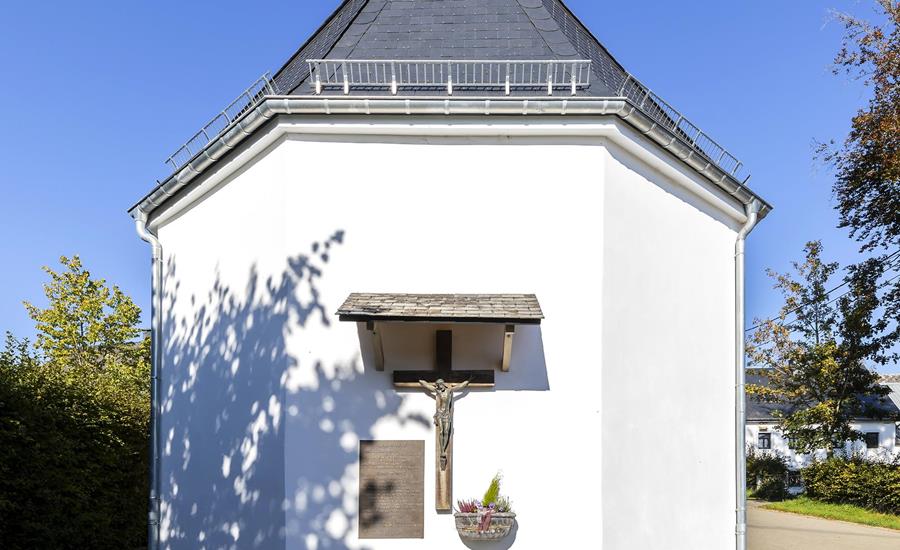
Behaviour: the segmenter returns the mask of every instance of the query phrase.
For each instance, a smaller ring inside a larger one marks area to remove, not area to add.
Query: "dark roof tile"
[[[746,413],[748,421],[773,421],[777,419],[777,413],[783,414],[788,413],[792,408],[788,405],[762,402],[747,394],[746,401]],[[861,400],[865,409],[867,409],[872,418],[900,419],[900,410],[889,397],[882,398],[878,396],[866,395]],[[762,386],[767,386],[770,380],[763,369],[748,369],[746,376],[746,383]],[[882,382],[887,384],[887,381],[882,376]]]
[[[275,79],[281,93],[309,94],[307,58],[349,59],[473,59],[504,60],[529,59],[542,60],[584,58],[593,60],[594,78],[585,95],[615,96],[626,72],[559,0],[345,0],[332,17],[276,74]],[[480,95],[503,94],[502,90],[480,90]],[[542,90],[535,88],[531,93],[540,94]],[[369,95],[371,89],[358,91]]]

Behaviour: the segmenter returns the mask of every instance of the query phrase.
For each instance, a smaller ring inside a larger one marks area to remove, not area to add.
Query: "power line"
[[[776,317],[767,319],[749,328],[745,329],[745,332],[750,332],[757,329],[770,322],[776,321],[780,317],[786,317],[792,314],[806,306],[815,303],[815,300],[809,300]],[[831,289],[825,292],[826,297],[850,283],[849,279]],[[889,261],[900,253],[900,248],[889,255],[884,260],[885,262]],[[838,299],[850,293],[849,291],[836,298]],[[824,305],[829,305],[835,301],[831,300]],[[880,285],[876,290],[883,288]],[[897,278],[895,277],[888,282],[892,281]]]
[[[874,289],[877,291],[887,286],[894,281],[900,279],[900,273],[884,281]],[[842,294],[825,303],[824,305],[829,305],[833,303],[852,292],[852,289]],[[770,338],[755,345],[759,346],[767,344],[773,341]],[[756,326],[758,327],[770,321],[766,321]],[[783,327],[783,323],[778,323],[781,324]],[[771,321],[775,319],[769,320]]]

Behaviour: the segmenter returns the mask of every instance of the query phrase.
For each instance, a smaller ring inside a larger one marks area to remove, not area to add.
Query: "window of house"
[[[771,433],[760,433],[758,437],[758,449],[771,449]]]
[[[787,472],[787,487],[798,487],[802,486],[802,479],[801,472],[797,470],[791,470]]]
[[[895,440],[894,445],[896,446],[900,446],[900,424],[896,424],[895,427]]]
[[[879,446],[879,432],[869,432],[865,434],[865,441],[867,449],[877,449]]]

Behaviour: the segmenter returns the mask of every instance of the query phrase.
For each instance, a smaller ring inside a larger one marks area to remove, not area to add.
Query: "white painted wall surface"
[[[660,178],[612,145],[605,178],[602,360],[603,392],[602,400],[604,548],[728,548],[734,545],[734,376],[733,369],[734,269],[733,256],[735,233],[725,224],[672,196],[679,189],[649,183]]]
[[[775,423],[767,422],[751,422],[746,425],[746,440],[749,446],[759,449],[759,433],[764,432],[771,434],[771,449],[762,452],[771,452],[776,453],[787,458],[790,467],[797,469],[803,468],[816,459],[822,460],[826,457],[825,449],[810,453],[798,453],[789,448],[787,440],[780,432]],[[864,441],[849,442],[844,446],[844,451],[863,455],[872,459],[883,459],[892,457],[900,454],[900,441],[896,440],[896,424],[892,422],[884,422],[869,421],[851,423],[851,428],[864,433],[875,432],[879,434],[879,449],[868,449]]]
[[[479,548],[517,548],[690,549],[731,547],[734,539],[733,372],[733,245],[737,223],[697,200],[605,137],[355,137],[294,134],[269,146],[251,162],[221,166],[207,181],[232,171],[218,190],[158,228],[167,264],[164,384],[163,533],[166,548],[440,549],[462,547],[451,518],[433,512],[433,401],[422,392],[394,392],[388,374],[373,371],[370,346],[354,323],[339,323],[333,313],[349,292],[536,292],[547,318],[540,328],[519,327],[509,375],[498,372],[496,392],[472,391],[460,398],[455,409],[454,498],[478,497],[498,469],[518,515],[518,531],[503,543]],[[357,441],[371,439],[426,439],[425,540],[357,540]],[[393,327],[385,331],[386,365],[429,368],[432,337],[420,328]],[[496,327],[454,329],[454,366],[463,368],[500,359],[500,338]]]

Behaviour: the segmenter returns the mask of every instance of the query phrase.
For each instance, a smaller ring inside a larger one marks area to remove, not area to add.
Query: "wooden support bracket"
[[[375,366],[377,371],[384,371],[384,364],[385,366],[383,347],[381,332],[374,321],[367,321],[366,326],[367,330],[371,332],[375,359]]]
[[[506,325],[504,330],[503,347],[501,365],[501,370],[504,372],[508,372],[510,367],[511,354],[512,348],[513,338],[515,330],[515,325]]]

